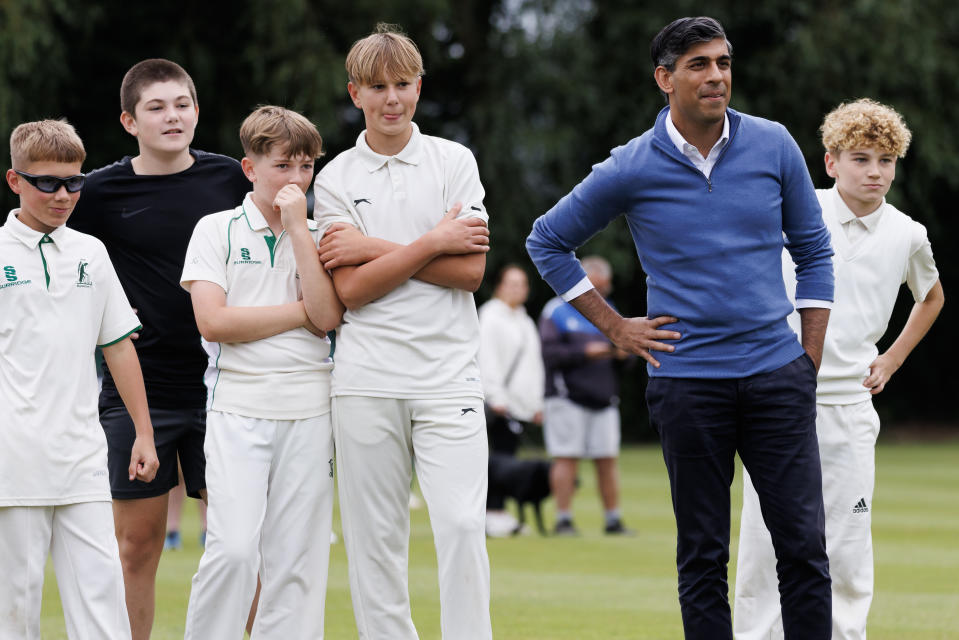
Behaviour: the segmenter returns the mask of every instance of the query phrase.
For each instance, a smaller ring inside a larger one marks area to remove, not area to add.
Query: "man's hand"
[[[672,352],[676,349],[674,345],[663,343],[659,340],[678,340],[682,337],[679,332],[660,329],[662,325],[679,322],[677,318],[668,316],[661,316],[651,319],[647,317],[624,318],[611,329],[609,337],[616,346],[626,351],[640,356],[656,368],[660,367],[660,363],[651,355],[650,351]]]
[[[871,394],[876,395],[883,391],[886,384],[901,365],[901,362],[897,362],[887,352],[878,356],[870,365],[870,375],[863,381],[863,386],[869,389]]]
[[[335,223],[329,227],[319,244],[318,255],[323,268],[328,271],[344,266],[358,266],[378,257],[367,237],[354,226],[344,223]]]
[[[128,470],[130,482],[136,479],[147,483],[152,482],[155,477],[159,467],[159,463],[152,437],[138,437],[135,439],[132,450],[130,462]]]
[[[274,199],[273,204],[274,209],[280,214],[282,226],[289,234],[307,228],[306,223],[307,215],[306,198],[304,193],[296,184],[288,184],[279,190]]]
[[[428,233],[435,246],[437,253],[454,255],[485,252],[489,251],[489,231],[484,221],[478,218],[456,219],[462,208],[462,203],[456,203],[443,217],[439,223]]]

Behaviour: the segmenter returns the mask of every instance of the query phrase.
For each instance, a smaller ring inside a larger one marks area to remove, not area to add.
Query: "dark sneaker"
[[[553,536],[568,537],[575,537],[581,535],[571,520],[560,520],[555,525],[553,531]]]
[[[614,521],[607,524],[604,529],[604,533],[608,535],[616,535],[630,537],[638,535],[635,530],[627,528],[620,519]]]

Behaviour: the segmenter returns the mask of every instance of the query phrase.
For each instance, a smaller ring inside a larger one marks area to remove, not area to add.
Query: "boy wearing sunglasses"
[[[129,336],[140,328],[101,241],[63,226],[79,198],[85,177],[80,170],[86,153],[75,129],[64,121],[47,120],[22,124],[15,129],[10,140],[12,168],[6,171],[6,183],[20,197],[20,207],[11,211],[0,231],[0,390],[0,638],[40,638],[40,610],[46,553],[52,554],[69,638],[130,638],[119,552],[114,532],[107,472],[107,446],[98,419],[96,402],[97,384],[93,355],[98,345],[116,377],[117,391],[132,418],[135,434],[124,476],[146,483],[152,482],[158,467],[149,412],[137,355]]]
[[[121,125],[137,139],[139,153],[90,173],[71,225],[104,241],[124,289],[144,325],[135,344],[142,366],[161,468],[155,482],[148,485],[126,477],[123,460],[128,458],[134,434],[129,415],[118,399],[115,373],[107,365],[100,400],[100,418],[108,441],[110,474],[117,534],[124,570],[128,607],[134,640],[149,639],[154,616],[156,571],[164,543],[169,491],[178,484],[177,458],[182,467],[187,494],[195,498],[205,497],[205,461],[203,453],[206,394],[203,378],[207,362],[195,324],[189,295],[178,286],[187,246],[196,223],[206,214],[233,208],[242,201],[250,185],[235,159],[190,148],[198,118],[196,86],[183,68],[167,59],[147,59],[131,67],[121,85]]]

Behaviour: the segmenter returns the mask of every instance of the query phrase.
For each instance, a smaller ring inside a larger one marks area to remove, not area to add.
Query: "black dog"
[[[544,526],[541,511],[541,503],[552,494],[549,481],[551,462],[547,460],[539,460],[521,459],[491,451],[489,458],[489,491],[491,495],[499,495],[513,499],[517,502],[520,527],[525,523],[525,504],[532,505],[538,529],[541,535],[546,536],[547,532]]]

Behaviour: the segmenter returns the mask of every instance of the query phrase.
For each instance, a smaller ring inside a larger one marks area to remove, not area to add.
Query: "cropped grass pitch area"
[[[602,519],[591,464],[581,467],[581,486],[573,507],[582,538],[542,538],[535,534],[509,539],[488,540],[492,571],[492,613],[494,637],[505,640],[675,639],[683,636],[676,590],[675,531],[664,464],[658,447],[650,446],[624,450],[621,460],[623,513],[626,524],[639,530],[638,538],[608,538],[601,533]],[[871,611],[868,632],[871,640],[959,639],[959,499],[959,442],[928,444],[879,444],[876,497],[872,512],[876,562],[876,594]],[[153,640],[182,639],[191,579],[200,557],[197,511],[191,500],[184,507],[183,550],[163,553],[158,575],[156,619]],[[439,638],[439,607],[434,554],[426,509],[413,510],[409,576],[414,620],[423,640]],[[332,640],[356,638],[350,600],[344,547],[341,541],[333,546],[326,609],[326,637]],[[66,639],[54,576],[48,564],[44,593],[42,630],[45,640]],[[741,474],[733,483],[733,517],[730,577],[734,576],[741,491]],[[553,516],[551,500],[543,511],[549,527]],[[341,532],[338,519],[333,528]]]

